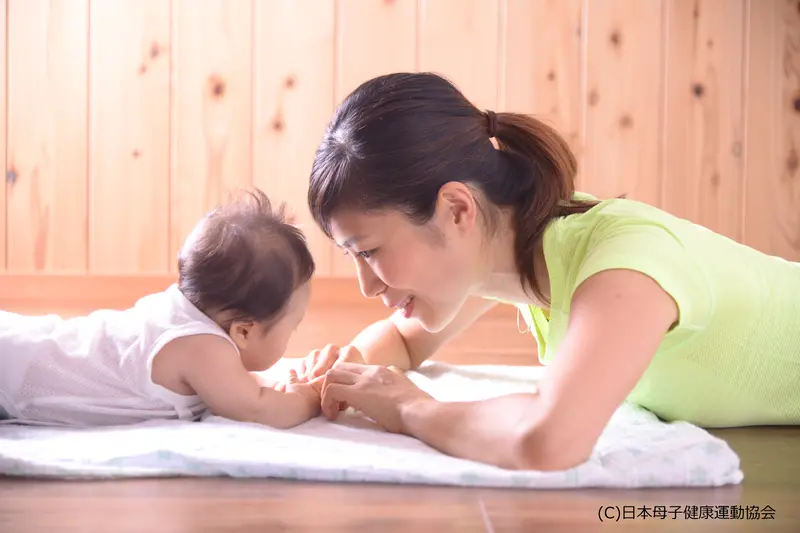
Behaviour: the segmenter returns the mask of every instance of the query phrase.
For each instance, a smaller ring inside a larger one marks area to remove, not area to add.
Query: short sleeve
[[[603,271],[615,269],[624,269],[636,271],[648,276],[660,285],[676,302],[679,312],[679,328],[691,331],[702,329],[708,324],[713,309],[713,300],[709,283],[697,257],[689,251],[675,234],[661,224],[644,219],[623,217],[619,218],[611,217],[595,227],[589,240],[585,255],[577,270],[572,292],[591,276]]]

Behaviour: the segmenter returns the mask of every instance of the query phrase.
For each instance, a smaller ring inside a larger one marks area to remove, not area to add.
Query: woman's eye
[[[372,249],[374,250],[371,250],[356,252],[355,253],[365,259],[369,259],[375,252],[376,250]],[[351,253],[346,249],[342,251],[344,255],[348,255]]]

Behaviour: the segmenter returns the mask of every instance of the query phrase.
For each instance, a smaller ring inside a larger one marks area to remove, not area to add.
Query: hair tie
[[[497,122],[496,112],[489,110],[485,112],[487,118],[488,124],[488,134],[490,138],[494,138],[496,134]]]

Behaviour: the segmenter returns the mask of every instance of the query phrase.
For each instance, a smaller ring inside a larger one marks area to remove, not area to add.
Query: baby
[[[64,319],[54,315],[26,316],[0,311],[0,416],[13,423],[77,426],[122,425],[157,419],[198,420],[206,409],[218,416],[280,428],[290,428],[319,415],[320,399],[313,383],[300,383],[293,372],[280,391],[264,385],[253,372],[267,370],[283,356],[290,337],[304,317],[309,298],[309,282],[316,268],[302,233],[284,220],[282,209],[274,211],[267,196],[257,190],[217,208],[200,221],[186,241],[178,257],[179,281],[163,292],[145,296],[127,311],[101,310],[82,317]]]

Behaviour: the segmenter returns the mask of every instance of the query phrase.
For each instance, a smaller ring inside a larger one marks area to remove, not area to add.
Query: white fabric
[[[165,291],[146,296],[128,310],[101,310],[82,317],[64,319],[56,315],[26,316],[0,311],[0,403],[11,417],[33,424],[85,426],[116,425],[141,422],[156,418],[196,420],[206,408],[197,396],[182,396],[156,384],[151,379],[152,359],[166,343],[181,336],[200,334],[214,334],[230,340],[221,328],[186,299],[175,284]]]
[[[65,478],[117,478],[151,476],[226,476],[256,478],[268,477],[331,481],[354,481],[535,488],[717,486],[742,482],[739,458],[725,442],[688,423],[663,423],[647,412],[624,404],[612,418],[588,463],[564,472],[515,472],[447,456],[414,439],[382,431],[360,415],[346,413],[334,424],[319,417],[287,432],[208,416],[203,422],[161,421],[127,427],[86,430],[0,426],[0,474]],[[541,367],[455,367],[439,363],[426,363],[419,371],[408,374],[415,382],[441,400],[463,400],[484,398],[515,392],[534,391]]]

